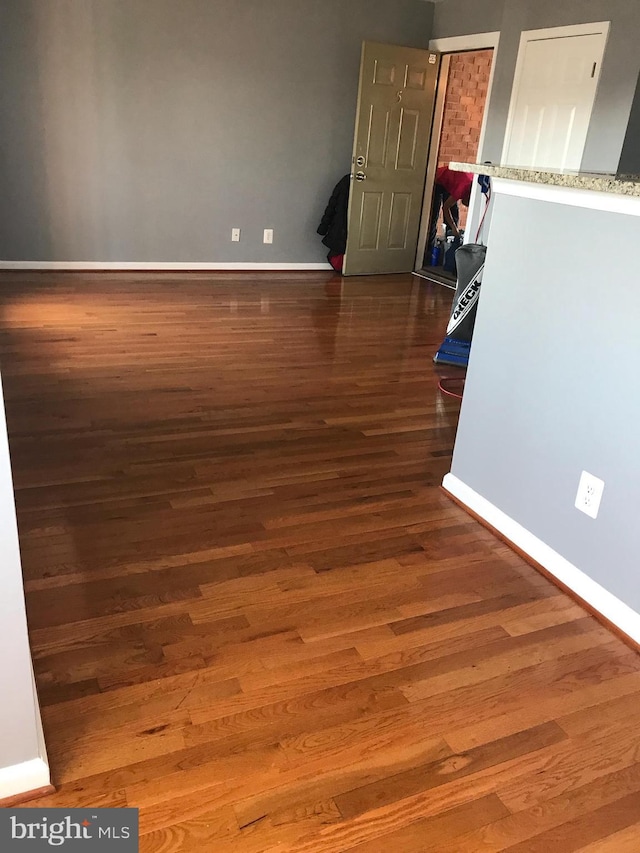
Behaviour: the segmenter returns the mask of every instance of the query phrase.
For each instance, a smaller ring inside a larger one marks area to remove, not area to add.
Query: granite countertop
[[[588,190],[630,196],[640,197],[640,175],[620,175],[601,173],[543,170],[505,166],[451,162],[450,166],[451,170],[487,175],[496,178]]]

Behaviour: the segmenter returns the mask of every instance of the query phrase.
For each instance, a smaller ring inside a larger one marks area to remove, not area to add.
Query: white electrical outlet
[[[605,484],[604,481],[583,470],[580,480],[575,503],[575,507],[589,516],[594,519],[597,518]]]
[[[234,242],[238,242],[240,241],[241,229],[239,228],[233,228],[231,234],[231,240]]]
[[[273,242],[273,229],[264,229],[264,235],[263,242],[266,244],[272,244]]]

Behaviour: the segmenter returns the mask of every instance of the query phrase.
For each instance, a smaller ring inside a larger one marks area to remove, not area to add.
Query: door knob
[[[356,181],[361,182],[365,180],[366,180],[366,176],[364,172],[360,171],[356,172],[355,177]]]

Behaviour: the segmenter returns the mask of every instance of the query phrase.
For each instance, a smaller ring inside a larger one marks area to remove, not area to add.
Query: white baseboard
[[[0,800],[6,799],[50,786],[50,774],[48,764],[41,757],[20,764],[0,769]]]
[[[330,271],[331,267],[328,262],[320,263],[264,263],[242,262],[196,263],[170,263],[160,262],[156,263],[140,262],[94,262],[72,261],[67,262],[55,261],[0,261],[0,270],[49,271],[172,271],[256,271],[261,270],[270,271],[294,271],[313,270]]]
[[[635,642],[640,644],[640,615],[534,535],[452,474],[447,474],[443,481],[444,489],[493,527],[616,627]]]

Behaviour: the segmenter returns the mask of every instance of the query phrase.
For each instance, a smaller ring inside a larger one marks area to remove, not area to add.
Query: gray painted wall
[[[436,5],[434,21],[434,37],[445,37],[497,31],[501,31],[504,8],[504,0],[442,0]]]
[[[452,468],[453,474],[639,613],[640,596],[637,518],[640,501],[640,456],[637,449],[640,412],[637,378],[640,368],[640,289],[629,275],[628,253],[614,249],[640,243],[640,218],[496,195],[487,261]],[[581,470],[586,470],[606,481],[599,517],[595,521],[573,508]]]
[[[611,29],[582,165],[585,170],[612,172],[617,171],[640,67],[640,53],[637,47],[640,30],[640,3],[627,0],[489,0],[446,0],[435,7],[434,38],[497,30],[502,32],[495,71],[493,91],[489,111],[483,158],[500,163],[521,32],[525,30],[611,20]]]
[[[372,40],[427,47],[434,6],[421,0],[113,0],[3,0],[0,9],[0,198],[0,259],[168,262],[321,262],[327,255],[315,231],[333,185],[350,167],[361,41]],[[274,246],[263,246],[262,229],[275,229]],[[242,227],[242,243],[230,243],[231,227]]]
[[[39,757],[38,720],[34,698],[19,548],[2,388],[0,387],[0,634],[0,646],[3,650],[0,660],[0,683],[2,694],[0,705],[0,769],[13,766]]]

